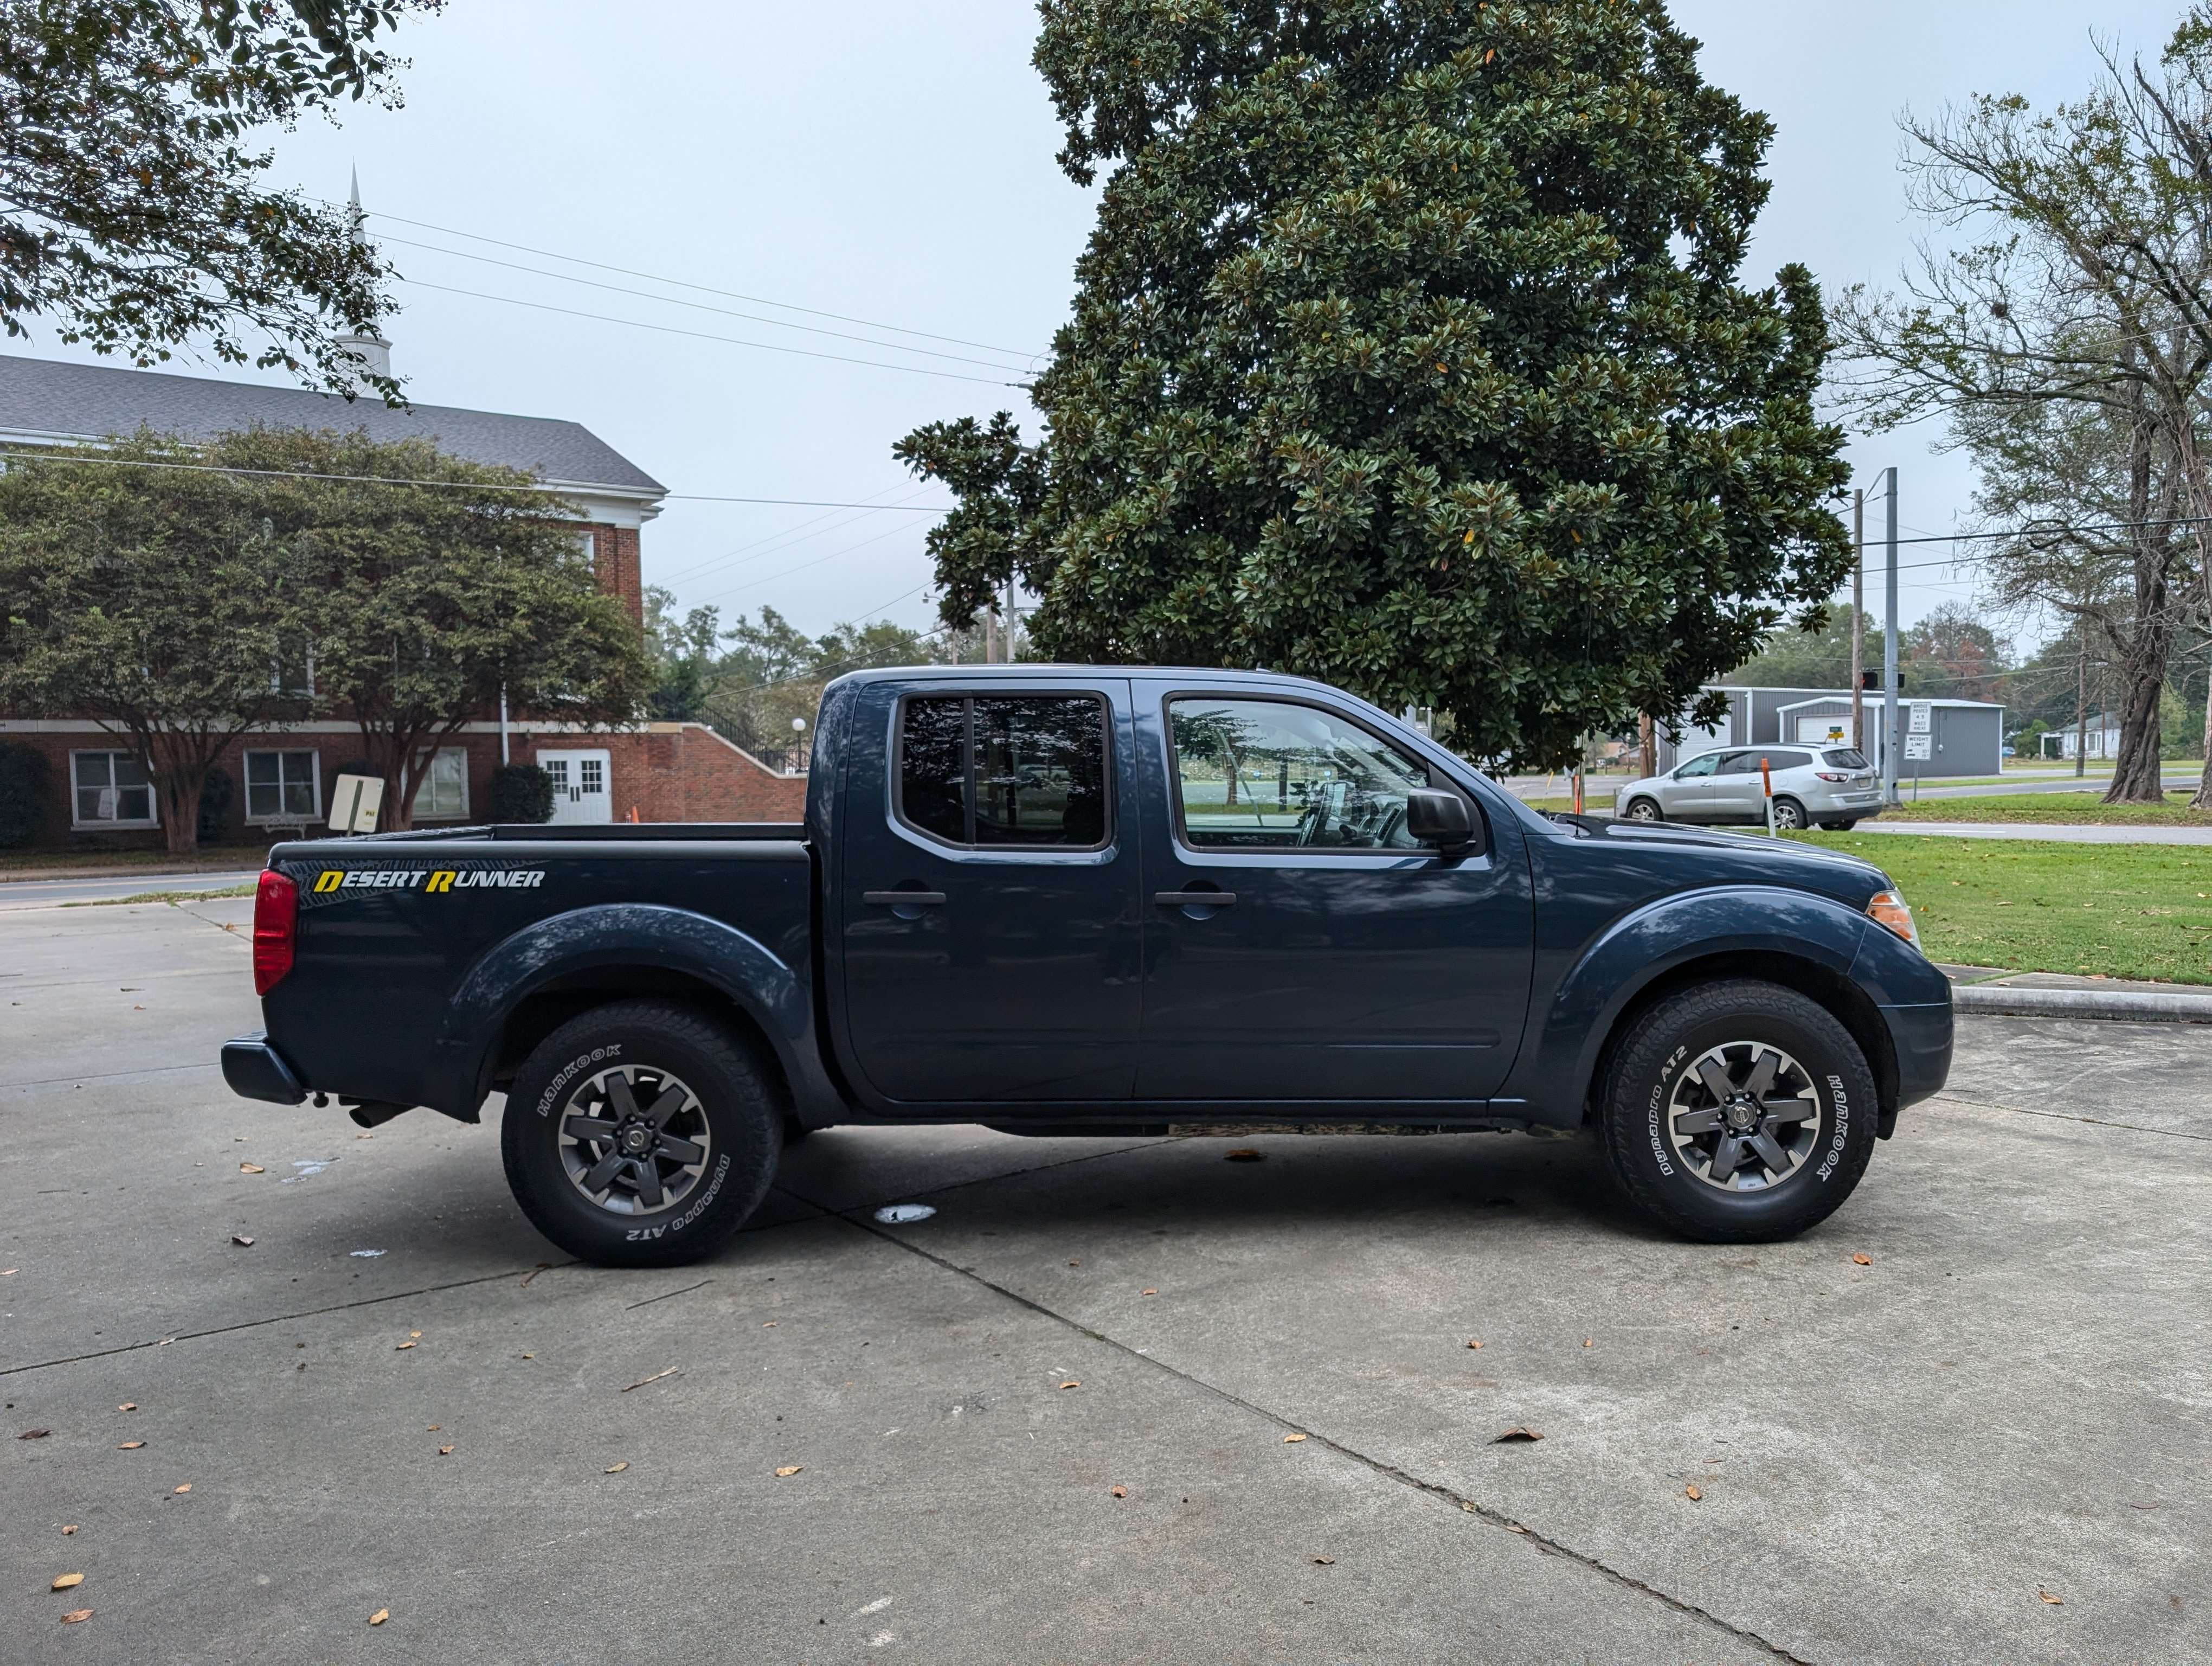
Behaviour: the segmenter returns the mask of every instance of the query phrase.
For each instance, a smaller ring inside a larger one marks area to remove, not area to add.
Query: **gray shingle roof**
[[[373,398],[348,401],[302,389],[274,387],[123,368],[0,356],[0,435],[88,440],[132,433],[142,425],[198,440],[254,425],[350,431],[364,428],[378,441],[422,435],[449,453],[476,462],[532,471],[549,483],[605,489],[627,496],[662,496],[667,489],[576,423],[422,404],[393,410]]]

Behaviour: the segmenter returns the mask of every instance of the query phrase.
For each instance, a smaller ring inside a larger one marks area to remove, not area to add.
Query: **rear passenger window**
[[[1107,842],[1105,703],[1095,696],[925,696],[908,699],[901,714],[897,811],[909,825],[945,842],[972,847],[1094,848]]]

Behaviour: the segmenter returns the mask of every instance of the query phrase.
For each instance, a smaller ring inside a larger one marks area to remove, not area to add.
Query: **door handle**
[[[862,900],[866,905],[901,906],[942,906],[947,900],[946,893],[939,891],[871,891],[863,892]]]
[[[1164,891],[1156,893],[1154,900],[1157,905],[1173,907],[1196,907],[1219,908],[1233,905],[1237,900],[1236,893],[1228,891]]]

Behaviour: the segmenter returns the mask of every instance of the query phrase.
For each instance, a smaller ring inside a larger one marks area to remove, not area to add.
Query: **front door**
[[[1158,771],[1165,825],[1147,828],[1146,992],[1138,1092],[1140,1100],[1288,1104],[1340,1102],[1481,1102],[1496,1090],[1513,1061],[1528,1004],[1534,917],[1519,833],[1502,813],[1492,818],[1482,854],[1447,857],[1418,845],[1405,832],[1407,791],[1450,783],[1423,763],[1342,714],[1303,700],[1182,696],[1157,684],[1139,717],[1146,775]]]
[[[1709,818],[1712,812],[1713,776],[1723,754],[1717,751],[1699,755],[1680,765],[1659,788],[1663,814],[1669,819],[1697,823]]]
[[[840,933],[845,1037],[853,1067],[866,1090],[893,1105],[1005,1104],[1017,1116],[1068,1102],[1127,1102],[1133,1085],[1141,921],[1135,824],[1126,816],[1127,684],[994,678],[965,687],[939,682],[871,684],[852,717],[859,732],[884,733],[889,745],[854,745],[844,785],[832,917]]]
[[[556,824],[605,824],[612,822],[610,751],[605,750],[541,750],[535,755],[539,767],[550,777],[554,787],[552,823]]]

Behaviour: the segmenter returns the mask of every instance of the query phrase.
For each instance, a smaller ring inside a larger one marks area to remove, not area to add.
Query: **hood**
[[[1751,882],[1791,884],[1844,899],[1857,909],[1878,891],[1894,888],[1893,879],[1876,865],[1859,856],[1753,832],[1673,824],[1641,824],[1554,812],[1543,815],[1554,834],[1605,842],[1614,848],[1630,845],[1704,851],[1741,868],[1744,879]]]

